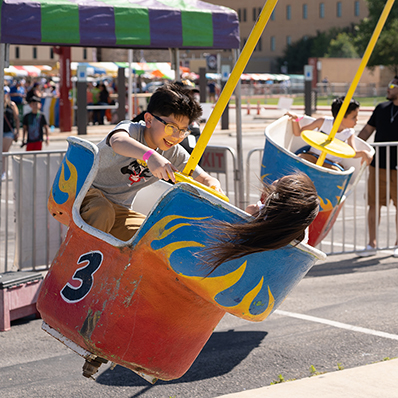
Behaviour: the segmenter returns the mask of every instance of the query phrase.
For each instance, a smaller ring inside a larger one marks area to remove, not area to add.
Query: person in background
[[[31,98],[34,96],[41,98],[42,96],[41,88],[39,83],[38,82],[34,82],[30,90],[27,92],[26,97],[26,102],[29,104],[31,102]]]
[[[3,152],[8,152],[13,142],[18,140],[20,123],[18,109],[16,104],[11,101],[10,94],[10,89],[8,86],[4,86],[4,111],[3,134]],[[2,180],[6,180],[6,175],[7,165],[5,161],[3,161]]]
[[[367,246],[363,252],[356,253],[362,257],[370,256],[376,254],[377,241],[376,240],[376,226],[380,221],[380,212],[382,206],[388,206],[391,200],[392,200],[397,212],[397,146],[391,146],[390,151],[390,164],[387,164],[387,156],[386,147],[380,147],[378,160],[379,172],[379,196],[378,209],[379,219],[376,221],[376,155],[369,167],[368,188],[368,222],[369,240]],[[366,142],[375,131],[374,143],[398,141],[398,76],[395,76],[390,82],[387,87],[387,101],[377,105],[367,123],[360,132],[358,136]],[[394,257],[398,257],[398,247],[396,247],[393,253]],[[387,199],[387,185],[389,181],[390,195]],[[387,168],[389,168],[389,180],[387,183]],[[396,216],[396,228],[398,228],[398,219]],[[397,246],[398,237],[396,237],[395,245]]]
[[[32,111],[24,116],[23,121],[23,141],[22,146],[26,145],[26,151],[38,151],[42,149],[42,144],[45,134],[46,140],[45,138],[47,146],[49,142],[49,131],[47,122],[45,116],[41,111],[41,98],[34,96],[30,98],[29,104],[32,110]]]
[[[26,92],[25,88],[21,81],[14,81],[14,83],[10,88],[10,95],[11,101],[13,101],[17,106],[19,113],[20,121],[22,120],[23,112],[23,106],[25,102]]]
[[[105,84],[101,83],[100,85],[99,83],[99,99],[96,105],[104,106],[109,105],[110,99],[109,93]],[[99,125],[104,125],[105,109],[101,109],[99,110],[94,110],[93,115],[93,123],[94,125],[97,121]]]
[[[368,164],[371,162],[372,158],[371,152],[366,150],[356,150],[355,143],[355,136],[356,138],[354,127],[356,126],[360,103],[354,99],[351,99],[346,112],[336,133],[335,138],[347,143],[349,145],[356,151],[355,158],[361,158],[361,163],[365,162]],[[332,113],[332,117],[325,116],[317,119],[311,123],[300,128],[299,122],[301,119],[295,113],[287,112],[292,121],[293,134],[299,137],[304,130],[317,130],[329,136],[336,118],[344,101],[345,97],[343,96],[335,99],[332,103],[331,109]],[[341,158],[328,154],[323,167],[339,171],[344,170],[340,164],[338,163]],[[312,147],[309,150],[299,154],[298,156],[312,163],[316,163],[321,152],[321,151]]]

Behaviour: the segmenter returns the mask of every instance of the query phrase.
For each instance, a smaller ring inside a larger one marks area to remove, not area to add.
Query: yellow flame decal
[[[326,203],[321,197],[318,196],[318,197],[320,201],[320,205],[322,209],[322,211],[331,211],[333,209],[333,205],[331,203],[329,199],[326,199]]]
[[[195,289],[204,293],[204,297],[209,296],[214,302],[217,294],[228,289],[239,281],[246,270],[247,262],[246,260],[238,269],[229,274],[217,277],[191,277],[180,275],[180,279],[184,279],[184,283],[188,286],[197,285],[195,286],[200,289]],[[271,312],[274,306],[275,301],[269,286],[268,287],[269,300],[265,311],[259,314],[250,314],[250,307],[252,303],[257,306],[266,304],[261,302],[253,302],[263,286],[264,278],[262,277],[259,283],[250,291],[245,295],[240,303],[235,306],[231,307],[220,306],[224,308],[229,312],[239,316],[243,315],[245,319],[250,319],[258,321],[264,320]]]
[[[215,298],[219,294],[232,287],[239,282],[246,270],[247,264],[246,260],[239,268],[229,274],[215,277],[189,276],[183,274],[179,272],[179,278],[186,286],[205,298],[212,301],[217,302]],[[244,295],[241,301],[237,305],[229,307],[217,304],[232,314],[256,321],[264,320],[271,312],[274,306],[275,300],[268,285],[268,293],[269,296],[268,303],[264,303],[255,299],[263,286],[264,278],[262,277],[258,284]],[[150,242],[161,241],[172,233],[182,227],[192,226],[192,223],[184,221],[173,225],[169,228],[166,228],[167,224],[173,221],[178,220],[201,221],[211,217],[205,217],[197,218],[174,215],[169,215],[158,221],[151,229],[144,239]],[[172,241],[166,245],[158,248],[153,250],[161,252],[169,261],[169,265],[171,255],[177,250],[189,247],[205,247],[205,245],[196,241]],[[255,314],[250,314],[250,308],[254,306],[266,306],[265,311]]]
[[[77,183],[77,170],[75,166],[65,157],[65,161],[68,166],[70,172],[70,176],[68,180],[65,179],[65,176],[64,163],[62,163],[62,167],[59,182],[59,190],[70,195],[73,194],[75,195],[76,191]]]
[[[150,230],[156,231],[160,231],[158,237],[153,237],[153,240],[160,241],[180,228],[188,226],[188,227],[193,225],[188,222],[182,222],[174,225],[169,228],[165,228],[167,224],[175,220],[180,219],[195,221],[200,221],[211,217],[206,217],[196,218],[181,216],[174,215],[170,215],[165,217],[156,223]],[[205,245],[195,241],[180,241],[176,242],[173,242],[165,246],[161,249],[166,255],[169,259],[173,252],[182,248],[191,247],[204,247]]]

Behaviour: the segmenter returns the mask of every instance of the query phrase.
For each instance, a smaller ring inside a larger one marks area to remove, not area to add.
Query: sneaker
[[[394,258],[398,258],[398,247],[394,249],[393,256]]]
[[[373,247],[369,245],[367,245],[364,251],[359,252],[355,253],[360,257],[366,257],[373,256],[377,254],[377,250]],[[398,247],[397,250],[397,258],[398,256]],[[395,251],[394,254],[395,256]]]

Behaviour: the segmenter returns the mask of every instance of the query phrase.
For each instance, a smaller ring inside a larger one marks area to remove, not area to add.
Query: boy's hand
[[[285,114],[285,115],[290,117],[291,120],[296,120],[298,117],[298,115],[292,112],[288,111]]]
[[[361,158],[361,163],[362,165],[365,161],[368,166],[372,161],[373,157],[370,152],[371,151],[363,151],[359,153],[359,154]]]
[[[164,157],[155,151],[149,158],[147,162],[148,167],[152,174],[159,179],[163,179],[167,182],[170,178],[174,183],[175,181],[174,171],[178,170]]]

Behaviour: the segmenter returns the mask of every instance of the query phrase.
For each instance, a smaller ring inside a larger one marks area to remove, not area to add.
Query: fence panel
[[[40,271],[48,269],[66,233],[66,228],[52,217],[47,208],[47,202],[53,181],[66,151],[44,151],[3,153],[6,170],[6,178],[1,185],[0,222],[0,273],[19,270],[30,271]],[[236,164],[236,157],[233,149],[226,146],[208,146],[202,158],[203,167],[211,174],[218,178],[226,195],[236,204],[237,182],[235,178]]]

